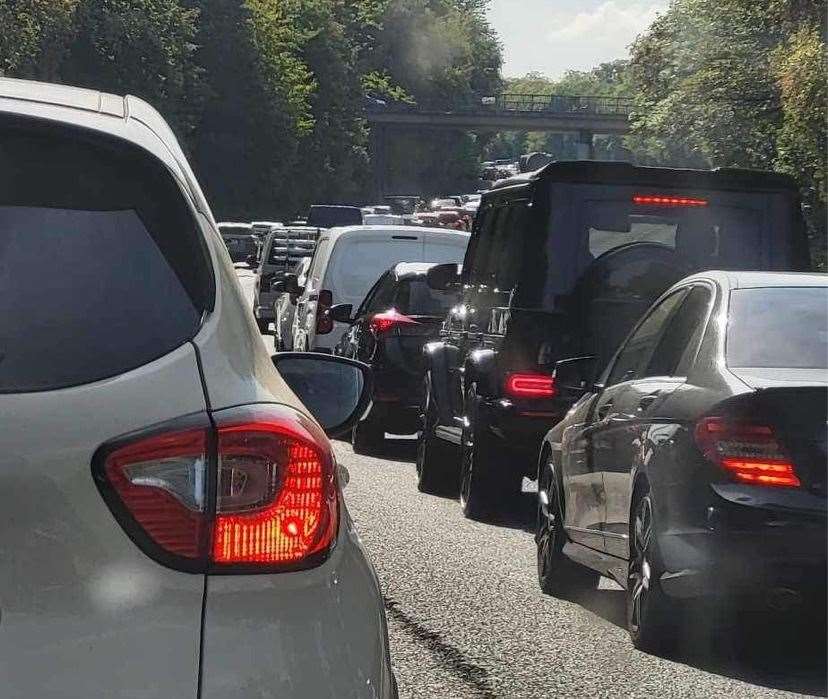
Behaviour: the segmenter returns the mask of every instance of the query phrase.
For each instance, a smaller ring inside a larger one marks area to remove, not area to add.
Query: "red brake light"
[[[318,295],[316,311],[316,334],[326,334],[331,333],[334,327],[334,323],[328,312],[334,303],[331,290],[321,290]]]
[[[219,428],[219,473],[217,503],[212,552],[213,562],[220,564],[259,563],[270,564],[294,563],[328,548],[335,536],[337,519],[335,486],[329,459],[313,442],[297,436],[285,423],[277,422],[255,422]]]
[[[395,309],[393,309],[374,315],[369,322],[370,330],[377,336],[381,336],[387,334],[395,328],[404,325],[419,325],[417,321],[405,315],[401,314]]]
[[[801,484],[792,462],[776,438],[773,429],[766,425],[730,420],[719,417],[707,417],[698,422],[695,431],[695,439],[703,454],[710,460],[722,467],[738,482],[749,484],[783,487],[799,487]]]
[[[677,207],[704,207],[708,205],[708,201],[704,199],[667,195],[635,195],[633,198],[633,203],[639,205],[654,206]]]
[[[238,568],[253,572],[294,570],[316,566],[326,557],[337,534],[339,514],[334,462],[328,441],[318,427],[286,407],[269,406],[234,409],[216,414],[217,437],[203,419],[197,427],[175,429],[104,450],[92,469],[100,490],[119,522],[145,553],[168,566],[195,572]],[[210,485],[216,483],[215,496]]]
[[[505,390],[508,395],[519,398],[549,398],[554,397],[557,393],[554,376],[545,374],[531,373],[513,373],[507,375],[505,383]]]

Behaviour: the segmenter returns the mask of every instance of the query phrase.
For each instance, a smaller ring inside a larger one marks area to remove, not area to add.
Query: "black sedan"
[[[423,349],[425,343],[437,336],[441,325],[455,297],[451,292],[431,290],[426,282],[426,272],[435,265],[427,263],[399,263],[382,275],[353,316],[350,304],[334,306],[329,312],[334,319],[352,323],[334,350],[335,354],[360,360],[372,366],[374,373],[373,405],[368,415],[354,428],[352,440],[355,451],[365,453],[379,449],[386,433],[411,434],[419,430],[419,412],[425,367]]]
[[[591,376],[590,357],[558,362],[555,377],[559,390],[583,394],[565,418],[546,435],[539,459],[537,536],[538,580],[545,593],[568,596],[595,584],[600,574],[611,577],[626,588],[628,630],[637,648],[668,653],[679,640],[691,600],[724,603],[733,610],[743,603],[768,605],[813,603],[824,610],[826,591],[826,406],[828,402],[828,280],[825,275],[746,272],[707,272],[687,278],[666,292],[639,322],[596,383]]]

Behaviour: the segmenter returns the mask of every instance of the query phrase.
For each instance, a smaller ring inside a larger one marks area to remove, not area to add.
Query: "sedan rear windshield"
[[[0,126],[0,315],[0,392],[40,391],[83,384],[124,373],[165,355],[196,335],[203,312],[212,307],[215,289],[203,242],[183,195],[162,165],[150,157],[109,141],[72,132],[32,131]]]
[[[395,299],[395,308],[405,315],[424,316],[445,316],[456,300],[456,294],[452,292],[434,290],[429,287],[424,278],[420,279],[404,279],[399,284]]]
[[[735,290],[731,293],[726,355],[728,366],[750,368],[797,368],[828,369],[828,287],[769,287]]]

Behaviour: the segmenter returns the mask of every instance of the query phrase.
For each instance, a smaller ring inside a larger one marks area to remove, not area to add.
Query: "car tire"
[[[459,500],[464,516],[469,519],[481,521],[488,521],[494,518],[504,510],[510,508],[520,491],[521,476],[510,471],[504,459],[504,450],[490,430],[485,414],[480,409],[475,385],[469,389],[466,402],[469,425],[463,429],[460,471],[460,487]]]
[[[421,428],[418,435],[416,461],[417,487],[420,492],[434,494],[456,495],[459,487],[459,456],[457,448],[436,436],[435,429],[439,421],[436,406],[431,396],[431,383],[429,375],[424,378],[423,400],[421,406]]]
[[[539,586],[544,594],[564,599],[576,599],[586,591],[595,589],[600,578],[600,573],[579,565],[567,557],[562,551],[567,539],[563,526],[563,498],[558,477],[550,465],[549,457],[544,454],[539,468],[538,477],[538,495],[535,539],[537,550],[537,571]]]
[[[256,318],[256,323],[259,330],[261,334],[267,334],[269,329],[270,321],[264,319]]]
[[[660,576],[665,570],[659,554],[656,533],[655,513],[650,490],[642,489],[634,496],[631,509],[630,556],[628,567],[626,598],[626,614],[628,631],[634,646],[640,650],[660,655],[666,655],[674,651],[681,632],[682,611],[677,603],[671,600],[664,592],[660,584]]]
[[[352,430],[351,442],[354,452],[361,455],[370,455],[380,451],[385,441],[384,432],[381,426],[377,425],[370,417],[357,423]]]

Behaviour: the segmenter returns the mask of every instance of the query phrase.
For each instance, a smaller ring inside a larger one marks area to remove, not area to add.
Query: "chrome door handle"
[[[659,392],[655,392],[644,396],[640,399],[638,406],[638,410],[641,411],[648,409],[656,401],[659,396]]]

